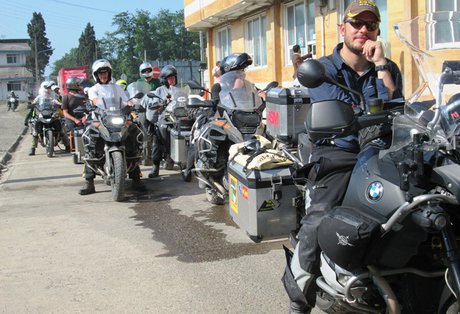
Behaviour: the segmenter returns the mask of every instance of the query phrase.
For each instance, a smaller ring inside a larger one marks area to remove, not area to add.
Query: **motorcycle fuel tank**
[[[399,188],[399,173],[395,164],[388,158],[379,159],[379,154],[380,150],[374,147],[369,147],[358,154],[358,160],[353,170],[344,200],[342,204],[344,206],[359,208],[371,214],[377,214],[387,218],[401,205],[405,202],[405,193]]]

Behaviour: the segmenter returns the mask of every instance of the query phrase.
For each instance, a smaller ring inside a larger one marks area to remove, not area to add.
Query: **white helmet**
[[[104,59],[99,59],[95,61],[94,62],[92,66],[92,75],[96,82],[101,83],[98,78],[97,73],[100,71],[104,71],[104,70],[108,71],[109,75],[108,80],[109,82],[111,79],[112,68],[110,63],[108,60]]]
[[[148,62],[143,62],[139,67],[139,73],[140,77],[147,78],[147,77],[151,77],[153,74],[153,66]]]
[[[45,89],[50,88],[52,87],[54,82],[50,81],[43,81],[40,86],[41,89]]]

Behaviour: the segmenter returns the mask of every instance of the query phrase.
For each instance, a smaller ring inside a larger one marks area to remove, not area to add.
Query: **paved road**
[[[4,164],[11,156],[8,152],[10,149],[14,149],[14,146],[18,143],[21,138],[21,134],[23,134],[25,130],[24,123],[24,119],[27,111],[25,102],[20,102],[20,103],[16,112],[7,111],[6,101],[0,101],[0,170],[1,168],[1,164]]]
[[[149,191],[143,195],[127,189],[127,202],[116,203],[111,200],[110,188],[100,180],[96,181],[97,193],[84,197],[76,194],[83,182],[81,165],[74,165],[69,154],[59,153],[53,158],[47,158],[44,149],[39,146],[36,156],[28,156],[31,135],[26,134],[2,175],[0,185],[0,312],[5,313],[219,313],[286,313],[288,301],[280,280],[284,267],[282,244],[288,245],[286,241],[273,241],[265,243],[254,243],[229,218],[226,206],[210,206],[196,182],[184,183],[177,171],[163,171],[159,179],[145,179]],[[145,176],[150,169],[142,168]]]

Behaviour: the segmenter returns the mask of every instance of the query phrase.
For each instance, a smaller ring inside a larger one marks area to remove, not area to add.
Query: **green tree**
[[[31,49],[31,55],[27,57],[26,63],[26,67],[33,75],[36,85],[41,80],[46,66],[48,65],[50,57],[53,53],[49,39],[46,36],[46,25],[41,13],[34,12],[31,21],[27,26],[28,33],[30,38],[29,41],[29,45]]]
[[[77,61],[80,66],[84,65],[89,67],[96,58],[96,51],[97,43],[94,28],[89,22],[81,35],[79,39],[79,45],[77,51]]]

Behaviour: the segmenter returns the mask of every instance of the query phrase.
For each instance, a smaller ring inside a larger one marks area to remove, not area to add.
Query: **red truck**
[[[61,68],[58,73],[58,84],[60,88],[61,92],[61,94],[67,94],[68,92],[65,85],[66,80],[70,77],[77,77],[81,78],[85,80],[88,80],[88,71],[86,66],[78,66],[80,67],[65,68]]]

